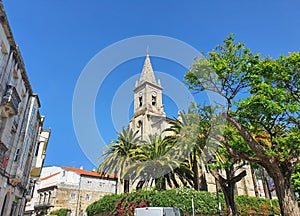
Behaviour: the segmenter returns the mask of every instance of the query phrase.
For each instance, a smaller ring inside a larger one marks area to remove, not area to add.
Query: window
[[[142,107],[142,101],[143,103],[142,99],[142,96],[139,96],[139,107]]]
[[[70,196],[71,200],[75,200],[76,198],[76,194],[73,192],[71,192]]]
[[[51,191],[49,191],[48,196],[48,203],[51,203]]]
[[[35,153],[35,156],[38,156],[39,150],[39,149],[41,142],[38,142]]]
[[[15,156],[14,161],[17,161],[19,159],[20,149],[17,149],[16,152]]]
[[[43,198],[43,194],[41,192],[39,195],[39,203],[42,203]]]
[[[142,127],[142,121],[140,119],[137,124],[138,129],[139,128]]]
[[[86,194],[86,200],[89,201],[91,200],[91,195],[90,194]]]
[[[156,104],[156,94],[155,90],[152,94],[152,105],[155,106]]]
[[[46,191],[43,196],[44,197],[43,202],[46,203],[47,196],[48,198]]]

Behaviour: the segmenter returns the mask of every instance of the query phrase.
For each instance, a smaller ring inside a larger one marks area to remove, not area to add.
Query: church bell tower
[[[149,55],[147,53],[139,81],[137,81],[134,90],[134,113],[132,118],[130,122],[130,128],[134,131],[138,131],[138,135],[145,141],[151,135],[162,135],[163,131],[167,126],[166,119],[166,115],[164,111],[164,107],[162,101],[162,91],[163,89],[161,85],[160,80],[156,81]]]

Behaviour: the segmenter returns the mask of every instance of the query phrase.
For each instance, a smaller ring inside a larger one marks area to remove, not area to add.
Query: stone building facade
[[[144,63],[140,77],[139,81],[137,81],[134,90],[134,112],[131,120],[129,124],[129,128],[138,133],[139,137],[146,141],[149,135],[160,135],[163,137],[170,134],[172,132],[166,132],[165,129],[169,128],[171,119],[167,117],[164,111],[164,107],[162,98],[163,88],[159,79],[156,81],[155,75],[154,73],[149,55],[147,53]],[[255,196],[253,177],[251,171],[250,166],[244,166],[244,169],[247,173],[246,177],[236,184],[236,194],[240,195],[244,195]],[[200,175],[205,177],[207,190],[211,192],[216,192],[216,187],[215,180],[208,170],[202,167],[202,173]],[[118,192],[123,192],[122,184],[119,184]],[[132,191],[136,188],[136,184],[132,184],[130,190]],[[180,120],[180,116],[177,118]]]
[[[164,130],[169,127],[164,108],[162,101],[162,87],[159,79],[156,81],[152,66],[149,55],[147,54],[139,81],[137,81],[134,90],[134,113],[129,126],[133,131],[138,131],[138,135],[144,140],[148,139],[149,135],[160,135],[164,136],[165,134]]]
[[[91,172],[87,171],[82,168],[74,168],[62,166],[63,167],[50,166],[52,167],[43,167],[40,179],[36,183],[33,198],[27,205],[25,211],[26,215],[44,215],[48,214],[52,211],[64,208],[69,209],[71,216],[81,216],[86,215],[85,210],[87,206],[103,197],[106,194],[116,193],[117,179],[115,176],[104,176],[96,172],[96,170]]]
[[[26,201],[26,194],[28,190],[28,186],[33,160],[36,156],[32,153],[35,151],[40,138],[40,134],[44,131],[43,127],[44,117],[40,115],[39,108],[41,107],[38,95],[33,93],[25,68],[21,54],[14,40],[1,0],[0,0],[0,216],[13,216],[22,215],[24,206]]]

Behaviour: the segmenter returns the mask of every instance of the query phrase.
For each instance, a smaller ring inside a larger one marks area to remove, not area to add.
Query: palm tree
[[[156,135],[153,135],[149,137],[148,142],[141,143],[134,151],[133,156],[135,163],[128,167],[129,168],[125,171],[135,178],[132,179],[139,181],[137,185],[137,190],[145,185],[150,185],[151,187],[154,183],[156,190],[165,190],[167,185],[170,187],[180,187],[179,180],[183,185],[187,186],[192,183],[186,180],[191,178],[191,173],[185,164],[180,161],[174,156],[178,155],[178,149],[175,148],[174,143],[174,137],[166,137],[162,138]]]
[[[184,163],[188,163],[193,175],[192,177],[193,187],[196,190],[207,190],[204,174],[199,176],[200,173],[203,173],[201,167],[201,162],[202,160],[201,155],[203,154],[206,143],[208,137],[211,124],[212,114],[212,109],[210,106],[206,106],[199,108],[196,104],[192,104],[189,108],[188,113],[180,113],[179,118],[170,122],[171,126],[167,131],[173,131],[177,141],[185,153],[186,159]]]
[[[103,160],[98,168],[98,171],[104,173],[118,173],[121,181],[124,180],[124,192],[129,192],[129,176],[124,172],[126,167],[128,167],[132,162],[131,157],[132,159],[132,152],[136,149],[138,144],[140,140],[136,133],[135,133],[130,129],[124,129],[118,135],[118,140],[112,140],[111,143],[100,157],[100,161],[102,158]]]

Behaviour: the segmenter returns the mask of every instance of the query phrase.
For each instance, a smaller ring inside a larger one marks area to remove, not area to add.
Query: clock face
[[[151,94],[155,97],[157,95],[155,91]]]
[[[139,96],[142,96],[143,93],[141,92],[139,92]]]

